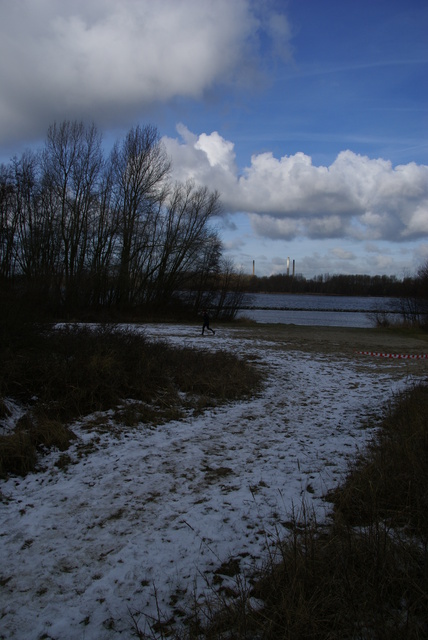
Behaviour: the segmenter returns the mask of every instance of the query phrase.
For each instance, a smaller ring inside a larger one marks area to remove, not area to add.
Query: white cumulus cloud
[[[357,240],[380,240],[401,241],[428,237],[428,166],[411,163],[394,167],[390,161],[360,155],[348,150],[341,152],[330,166],[314,166],[311,157],[303,153],[277,158],[270,152],[254,155],[249,166],[239,173],[236,163],[234,144],[220,136],[218,132],[197,136],[181,125],[179,129],[180,139],[163,138],[179,179],[191,178],[220,191],[226,212],[248,212],[256,234],[269,238],[288,239],[303,236],[310,238],[336,238],[345,237]]]

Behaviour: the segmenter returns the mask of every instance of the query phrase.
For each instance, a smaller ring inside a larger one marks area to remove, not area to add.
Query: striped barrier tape
[[[428,354],[392,354],[377,352],[359,351],[355,353],[363,355],[368,355],[373,356],[390,358],[399,359],[428,359]]]

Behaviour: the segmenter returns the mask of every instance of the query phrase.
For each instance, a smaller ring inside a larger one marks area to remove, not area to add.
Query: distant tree
[[[419,269],[417,273],[417,293],[420,298],[424,300],[428,300],[428,259]]]
[[[417,324],[426,327],[428,326],[428,261],[419,268],[415,278],[406,277],[403,282],[403,294],[400,299],[400,304],[401,314],[404,322],[412,324]]]

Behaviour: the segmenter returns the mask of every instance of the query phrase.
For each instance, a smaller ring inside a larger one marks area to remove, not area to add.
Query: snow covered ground
[[[42,460],[43,470],[23,478],[12,478],[0,484],[0,639],[100,640],[132,636],[131,611],[144,630],[146,615],[157,617],[157,606],[167,619],[176,608],[186,607],[195,595],[208,590],[216,568],[232,557],[237,559],[244,574],[262,564],[278,533],[282,534],[293,507],[298,511],[303,502],[323,520],[329,508],[321,496],[343,478],[348,463],[365,444],[375,428],[361,428],[365,417],[377,412],[399,390],[413,382],[412,364],[398,359],[380,363],[377,358],[296,351],[290,344],[248,339],[239,328],[220,329],[215,337],[198,337],[196,327],[152,325],[144,328],[145,333],[194,348],[227,349],[254,357],[265,373],[266,387],[259,397],[212,410],[182,422],[172,422],[152,430],[146,427],[128,428],[116,437],[85,430],[85,419],[71,426],[79,439],[68,452],[74,463],[61,470],[54,465],[61,454],[54,452]]]

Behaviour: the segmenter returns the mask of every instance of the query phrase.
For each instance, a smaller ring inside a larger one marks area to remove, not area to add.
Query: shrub
[[[0,435],[0,477],[5,478],[8,474],[25,475],[36,468],[37,457],[36,449],[28,433],[24,432],[18,432],[8,435]]]
[[[69,446],[70,442],[76,438],[75,434],[59,421],[50,419],[43,415],[35,419],[32,414],[27,413],[18,420],[14,433],[0,436],[0,476],[5,477],[11,474],[23,476],[36,468],[37,458],[37,452],[55,448],[64,452]]]
[[[179,392],[210,397],[213,402],[223,402],[252,393],[260,382],[260,374],[246,362],[230,354],[221,352],[216,354],[187,349],[173,348],[162,342],[149,342],[143,334],[125,330],[112,326],[90,327],[68,326],[63,329],[42,332],[30,347],[15,354],[9,374],[3,379],[4,394],[19,398],[25,402],[31,402],[33,397],[49,417],[67,421],[96,411],[116,408],[125,398],[156,404],[160,399],[169,406],[180,404]]]

